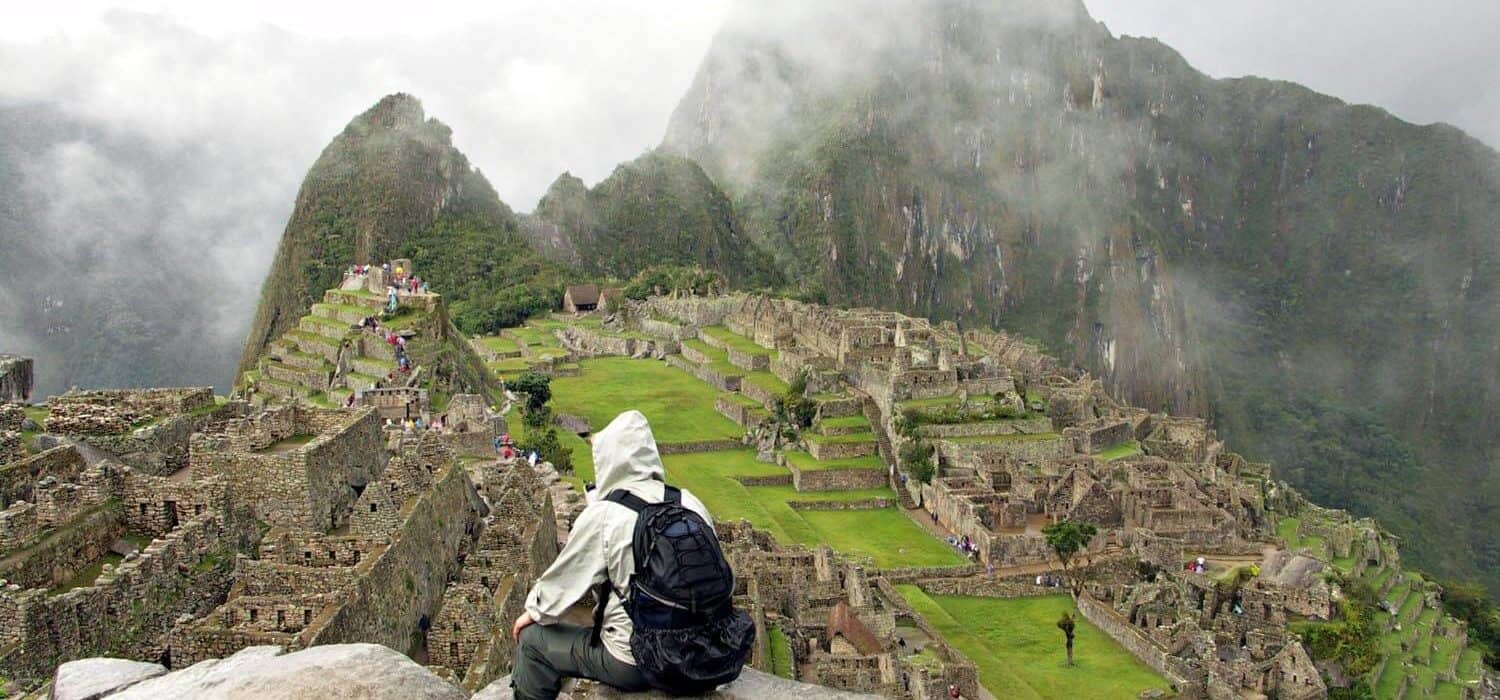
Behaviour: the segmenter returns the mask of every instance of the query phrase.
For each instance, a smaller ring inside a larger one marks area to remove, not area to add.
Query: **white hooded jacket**
[[[635,568],[632,545],[637,514],[626,506],[602,500],[610,491],[624,489],[653,504],[664,498],[665,472],[649,425],[643,414],[633,410],[621,414],[592,438],[592,450],[597,488],[589,494],[590,503],[576,519],[565,547],[551,566],[537,580],[526,599],[525,609],[538,624],[554,624],[572,606],[607,576],[615,590],[606,606],[601,639],[608,652],[622,662],[635,665],[629,645],[633,627],[621,601]],[[702,516],[710,526],[714,525],[706,506],[689,492],[682,490],[682,504]]]

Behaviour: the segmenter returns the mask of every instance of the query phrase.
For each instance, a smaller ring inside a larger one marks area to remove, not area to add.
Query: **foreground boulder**
[[[855,693],[785,679],[746,667],[737,680],[708,695],[699,696],[711,700],[757,700],[773,698],[795,698],[799,700],[854,700],[879,698],[881,696]],[[571,700],[669,700],[673,697],[659,692],[625,693],[593,683],[584,683],[571,694]],[[473,696],[472,700],[513,700],[509,675],[497,680]]]
[[[342,697],[423,700],[465,700],[466,694],[407,657],[384,646],[372,644],[341,644],[315,647],[287,654],[275,646],[249,647],[223,660],[209,660],[169,673],[156,664],[141,664],[113,659],[86,659],[60,665],[54,678],[53,699],[168,700],[179,698],[220,698],[226,700],[298,700]]]

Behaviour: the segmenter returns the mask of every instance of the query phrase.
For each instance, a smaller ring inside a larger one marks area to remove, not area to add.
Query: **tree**
[[[1065,572],[1070,578],[1073,592],[1076,596],[1079,591],[1079,584],[1071,568],[1072,558],[1086,547],[1088,543],[1097,533],[1097,528],[1094,524],[1064,520],[1045,525],[1043,533],[1048,543],[1062,564]]]
[[[935,466],[932,460],[934,452],[933,446],[919,439],[913,439],[908,441],[900,448],[899,457],[903,471],[907,472],[911,477],[924,484],[930,483],[935,473]]]
[[[509,388],[514,391],[526,395],[526,407],[528,411],[536,411],[542,408],[551,398],[550,385],[550,377],[534,372],[526,372],[508,384]]]
[[[1074,664],[1073,651],[1075,635],[1075,621],[1070,613],[1064,612],[1057,623],[1057,627],[1064,633],[1065,637],[1067,664],[1071,668]]]

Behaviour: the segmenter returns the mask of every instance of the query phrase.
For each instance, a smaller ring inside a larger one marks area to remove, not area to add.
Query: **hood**
[[[594,434],[591,442],[597,492],[601,496],[630,483],[652,480],[665,481],[664,470],[654,437],[646,417],[638,411],[632,410],[620,414],[604,429]]]

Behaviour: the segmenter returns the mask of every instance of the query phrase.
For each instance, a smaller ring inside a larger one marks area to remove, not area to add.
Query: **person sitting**
[[[660,455],[647,420],[639,411],[626,411],[592,438],[592,452],[598,483],[587,492],[589,503],[576,519],[566,545],[551,566],[537,578],[511,631],[516,649],[511,683],[517,700],[550,700],[557,697],[565,677],[590,678],[630,693],[653,688],[675,695],[702,693],[736,678],[754,643],[753,623],[747,614],[733,609],[733,578],[719,548],[708,509],[690,492],[667,486]],[[593,589],[599,596],[594,629],[563,623],[563,615]],[[648,563],[636,562],[635,550],[658,552]],[[692,562],[691,574],[679,563]]]

